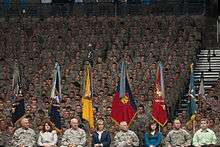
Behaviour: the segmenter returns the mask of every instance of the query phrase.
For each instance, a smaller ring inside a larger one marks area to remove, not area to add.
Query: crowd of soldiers
[[[25,108],[30,127],[38,134],[43,127],[42,122],[48,119],[48,114],[51,105],[50,90],[51,92],[54,63],[57,60],[61,66],[61,72],[62,98],[60,104],[61,117],[63,132],[71,126],[70,122],[71,118],[76,118],[81,126],[82,122],[81,118],[82,108],[81,102],[84,65],[90,52],[92,56],[91,61],[93,64],[92,71],[94,91],[94,98],[93,96],[95,122],[102,117],[105,121],[106,130],[110,132],[112,140],[119,128],[111,121],[111,105],[113,97],[119,78],[119,65],[121,58],[125,61],[130,79],[131,88],[133,96],[137,99],[138,114],[129,128],[136,133],[139,139],[139,146],[144,146],[144,134],[148,131],[147,127],[152,119],[150,110],[154,95],[156,71],[157,71],[157,61],[160,60],[164,66],[165,100],[169,116],[169,120],[166,126],[160,130],[165,137],[172,128],[171,121],[175,118],[176,108],[176,104],[180,99],[185,89],[189,70],[189,64],[195,61],[197,49],[201,46],[201,40],[204,19],[199,17],[183,16],[150,16],[127,16],[123,18],[102,16],[100,17],[79,17],[72,16],[68,18],[62,17],[48,17],[47,19],[25,18],[13,18],[0,22],[0,66],[0,133],[6,143],[11,144],[12,137],[14,133],[15,128],[11,122],[11,112],[13,103],[11,90],[14,60],[16,60],[21,67],[21,72],[22,86],[25,102]],[[201,116],[206,116],[209,120],[209,127],[216,132],[216,136],[220,131],[218,128],[212,126],[219,126],[219,110],[215,109],[215,113],[205,111],[206,105],[201,104],[203,109],[199,109],[197,118],[196,130],[198,130]],[[184,111],[178,114],[184,128],[192,135],[194,134],[192,125],[186,125],[186,112]],[[210,104],[219,104],[218,94],[212,94],[216,90],[210,90],[207,99],[213,100]],[[87,139],[89,139],[87,130]],[[213,108],[218,108],[217,105]]]

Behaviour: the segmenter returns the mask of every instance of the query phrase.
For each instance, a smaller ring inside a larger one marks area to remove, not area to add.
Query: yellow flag
[[[91,83],[90,66],[88,63],[86,66],[85,76],[84,85],[84,91],[82,99],[82,106],[83,104],[82,111],[82,118],[88,121],[89,123],[90,128],[94,128],[94,123],[93,106],[92,96]]]

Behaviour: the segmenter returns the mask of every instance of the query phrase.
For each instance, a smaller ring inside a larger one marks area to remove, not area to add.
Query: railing
[[[217,37],[216,35],[217,41],[218,44],[219,42],[219,38],[220,30],[219,32],[220,26],[220,22],[219,24],[220,20],[220,16],[218,16],[216,24],[216,27],[217,31],[216,29],[217,35],[216,33]]]
[[[205,0],[169,0],[163,1],[163,0],[151,2],[152,3],[143,2],[137,0],[133,1],[121,2],[114,0],[114,2],[109,1],[103,2],[95,2],[97,1],[91,2],[86,1],[77,3],[65,3],[53,4],[31,3],[0,3],[0,17],[11,16],[54,16],[59,15],[63,16],[78,15],[85,15],[89,16],[103,15],[115,16],[126,15],[146,15],[150,14],[159,15],[163,14],[166,15],[183,15],[187,14],[192,15],[199,15],[204,14],[206,9]]]

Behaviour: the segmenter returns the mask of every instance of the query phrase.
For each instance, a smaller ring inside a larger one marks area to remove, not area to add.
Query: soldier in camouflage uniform
[[[145,132],[149,131],[146,128],[148,127],[150,120],[148,119],[143,105],[139,105],[138,108],[138,113],[130,128],[132,131],[136,132],[137,135],[139,139],[139,146],[142,147],[144,146],[144,136]]]
[[[0,131],[0,146],[4,146],[4,138],[3,133],[4,132]]]
[[[2,119],[1,121],[0,119],[0,147],[9,147],[8,143],[9,144],[10,144],[12,139],[13,131],[13,129],[11,125],[10,127],[9,124],[6,124],[6,120]],[[11,143],[10,147],[14,146],[12,144]],[[12,129],[8,129],[8,128],[12,128]]]
[[[71,128],[66,130],[64,133],[63,137],[62,138],[61,147],[84,147],[86,144],[86,134],[84,130],[79,128],[78,126],[79,124],[78,120],[76,118],[72,118],[70,123],[71,127]]]
[[[14,128],[12,126],[8,126],[7,131],[8,132],[4,135],[5,143],[4,147],[12,147],[13,146],[12,141],[13,134],[14,132]]]
[[[174,126],[173,130],[170,131],[167,135],[165,139],[165,142],[168,147],[187,147],[191,145],[191,135],[185,130],[181,129],[181,124],[180,120],[177,119],[175,120],[174,121],[173,127]]]
[[[29,127],[29,120],[27,118],[23,118],[21,121],[21,128],[18,129],[14,132],[12,140],[13,146],[24,147],[31,147],[35,146],[36,140],[36,135],[34,130],[30,128]]]
[[[115,135],[114,140],[114,146],[119,147],[131,147],[135,146],[138,147],[139,145],[139,141],[138,137],[133,131],[129,130],[128,131],[128,127],[127,122],[124,121],[120,123],[120,127],[121,131],[120,131]]]

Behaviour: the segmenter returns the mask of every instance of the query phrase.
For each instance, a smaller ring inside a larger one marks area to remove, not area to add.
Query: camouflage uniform
[[[23,144],[25,146],[31,147],[35,146],[36,140],[36,135],[33,129],[27,128],[29,129],[20,128],[18,129],[14,132],[14,134],[12,140],[12,142],[14,146],[19,146],[17,145]]]
[[[61,147],[66,147],[70,144],[75,144],[78,146],[76,147],[81,147],[85,146],[86,142],[86,134],[84,130],[79,128],[75,130],[71,128],[69,129],[67,129],[64,133],[63,137],[62,138]]]
[[[216,139],[216,145],[220,146],[220,125],[216,125],[213,129],[213,130],[215,133],[217,141]]]
[[[0,130],[0,146],[4,146],[4,137],[2,132]]]
[[[171,144],[171,145],[176,147],[185,146],[190,146],[191,144],[191,136],[186,130],[180,129],[178,130],[171,130],[166,137],[165,140],[166,146],[167,144]]]
[[[126,132],[120,131],[115,135],[114,140],[114,146],[119,147],[126,147],[139,146],[139,141],[138,137],[133,131],[129,130]],[[127,145],[126,142],[127,141],[130,140],[132,145]]]
[[[12,141],[12,134],[8,134],[8,133],[4,136],[5,142],[5,143],[4,147],[12,147],[13,146]]]
[[[216,145],[220,146],[220,131],[216,131],[217,144]]]
[[[138,136],[140,143],[139,141],[140,146],[139,144],[140,147],[144,146],[144,135],[147,130],[145,129],[148,127],[148,123],[149,121],[147,120],[147,116],[144,114],[138,114],[135,120],[134,120],[132,125],[131,126],[131,130],[135,132],[137,132],[137,136]]]

